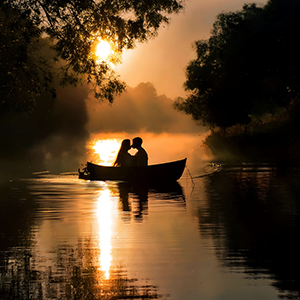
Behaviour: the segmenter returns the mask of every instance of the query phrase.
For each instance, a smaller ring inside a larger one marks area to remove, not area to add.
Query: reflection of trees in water
[[[257,278],[271,277],[282,298],[300,298],[300,281],[299,268],[300,264],[298,236],[300,228],[300,175],[299,171],[294,170],[288,173],[283,174],[272,172],[222,172],[206,178],[207,204],[201,207],[199,214],[201,233],[205,236],[213,236],[217,255],[226,266],[239,270],[243,268],[246,273]]]
[[[140,285],[137,278],[128,278],[126,271],[121,267],[116,268],[111,271],[109,279],[106,279],[105,272],[101,271],[99,259],[100,251],[89,239],[84,241],[79,241],[77,248],[66,245],[58,248],[55,254],[53,252],[53,261],[47,257],[40,256],[27,250],[14,248],[11,252],[7,252],[6,263],[1,267],[0,298],[4,300],[16,299],[20,300],[27,299],[91,299],[155,299],[161,297],[157,292],[157,287],[145,283]]]
[[[36,222],[33,217],[32,210],[36,208],[37,204],[33,201],[33,197],[29,193],[24,182],[18,181],[12,181],[2,185],[0,182],[0,251],[6,250],[7,247],[23,245],[29,247],[32,242],[31,228]],[[1,251],[0,253],[0,262],[1,260]]]

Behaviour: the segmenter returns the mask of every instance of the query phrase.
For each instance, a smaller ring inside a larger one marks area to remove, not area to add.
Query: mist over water
[[[99,104],[97,100],[92,97],[88,99],[87,104],[89,117],[88,128],[89,132],[95,133],[104,132],[125,132],[129,133],[148,132],[157,134],[166,133],[193,133],[197,134],[207,131],[202,127],[198,126],[190,117],[183,113],[175,110],[173,107],[173,100],[163,95],[157,95],[155,88],[151,83],[141,83],[134,88],[128,87],[126,92],[116,99],[112,105],[104,103]]]
[[[87,87],[76,88],[78,89],[67,88],[63,90],[58,90],[58,94],[55,100],[45,94],[38,100],[34,112],[18,112],[2,115],[0,119],[1,125],[0,137],[2,142],[0,145],[0,161],[1,169],[6,171],[2,176],[4,177],[9,174],[16,176],[23,174],[29,174],[35,171],[48,170],[52,172],[61,172],[67,170],[72,170],[80,158],[85,156],[85,144],[89,137],[86,126],[88,118],[85,100],[88,94]]]
[[[205,136],[200,136],[192,134],[168,133],[157,134],[145,132],[141,132],[134,134],[125,133],[121,132],[121,133],[115,132],[117,133],[107,133],[91,134],[91,140],[98,140],[116,139],[120,145],[122,140],[128,138],[132,140],[137,135],[142,137],[144,141],[143,146],[147,151],[149,158],[149,164],[156,164],[187,158],[187,167],[192,174],[195,175],[203,174],[204,169],[212,158],[209,151],[203,142]],[[91,149],[87,155],[87,160],[98,164],[98,157]],[[130,150],[131,154],[134,154],[134,150]]]
[[[116,99],[113,105],[105,103],[99,104],[96,99],[90,98],[87,102],[89,121],[87,126],[90,133],[90,140],[100,139],[116,139],[121,143],[122,139],[132,139],[139,135],[143,140],[143,146],[149,154],[149,164],[156,164],[184,158],[188,158],[187,165],[191,170],[192,173],[197,174],[201,173],[203,167],[211,157],[210,153],[203,143],[208,131],[196,124],[189,116],[177,111],[173,107],[173,100],[163,95],[157,95],[155,88],[151,83],[142,83],[134,88],[128,88],[126,92]],[[90,151],[87,159],[93,161],[95,159]]]
[[[89,160],[94,160],[88,145],[95,139],[114,139],[133,138],[137,136],[141,136],[149,156],[149,163],[157,163],[180,159],[186,157],[188,158],[188,165],[195,166],[207,158],[207,154],[202,144],[203,138],[206,134],[205,130],[193,122],[189,116],[177,111],[173,107],[173,100],[163,95],[157,95],[155,88],[151,83],[142,83],[134,88],[128,87],[127,91],[115,99],[113,105],[96,100],[89,91],[88,86],[60,89],[55,100],[44,95],[37,103],[35,111],[27,114],[18,113],[7,115],[1,119],[2,130],[0,135],[3,142],[0,146],[0,162],[2,169],[8,170],[7,174],[2,174],[4,179],[9,172],[11,177],[27,176],[33,172],[46,171],[53,173],[74,172]]]

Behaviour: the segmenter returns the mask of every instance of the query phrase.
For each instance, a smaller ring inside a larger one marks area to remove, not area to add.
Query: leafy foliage
[[[53,77],[47,62],[39,53],[42,46],[39,39],[41,33],[40,29],[35,26],[25,13],[22,14],[18,11],[8,6],[0,4],[0,38],[1,42],[0,51],[0,80],[1,84],[0,89],[0,95],[1,101],[0,106],[2,112],[13,110],[21,111],[30,109],[35,101],[36,96],[44,90],[50,91],[55,95],[55,91],[50,87]]]
[[[178,12],[183,8],[182,0],[2,0],[0,6],[1,19],[0,23],[1,29],[0,60],[2,85],[0,90],[1,96],[5,98],[5,102],[10,103],[14,99],[16,105],[21,108],[21,95],[25,94],[24,105],[30,107],[32,103],[27,99],[33,99],[35,94],[40,94],[41,90],[51,90],[54,94],[53,81],[57,77],[57,67],[59,67],[61,84],[71,84],[76,85],[82,79],[90,83],[98,99],[107,99],[112,102],[115,94],[120,94],[124,90],[125,85],[114,72],[108,62],[99,62],[93,52],[96,42],[100,39],[108,40],[113,47],[115,56],[111,59],[115,62],[120,60],[120,55],[124,49],[130,49],[134,47],[136,42],[144,42],[156,34],[161,25],[169,22],[169,14]],[[50,57],[57,61],[56,66],[49,62],[49,51],[41,50],[41,40],[46,38],[52,49]],[[15,88],[10,84],[14,82]]]
[[[300,33],[300,21],[299,17],[300,7],[299,1],[293,0],[286,1],[278,0],[271,0],[263,7],[259,7],[255,4],[245,5],[241,11],[219,14],[213,28],[211,36],[208,40],[202,40],[195,42],[197,58],[190,62],[186,70],[186,76],[185,89],[191,93],[186,99],[179,98],[175,105],[178,109],[190,114],[193,118],[211,126],[225,128],[238,124],[248,125],[252,116],[260,116],[266,113],[272,113],[279,107],[288,107],[292,101],[299,101],[300,83],[299,77],[300,59],[298,52],[298,44],[297,37]]]

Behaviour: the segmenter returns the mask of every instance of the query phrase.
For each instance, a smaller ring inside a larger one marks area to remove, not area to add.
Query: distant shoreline
[[[256,163],[270,163],[287,164],[300,163],[300,139],[297,134],[290,132],[288,134],[284,131],[281,132],[277,131],[272,133],[259,133],[242,135],[238,135],[226,137],[218,133],[214,133],[208,136],[205,143],[212,153],[214,161],[232,163],[239,163],[243,162]]]

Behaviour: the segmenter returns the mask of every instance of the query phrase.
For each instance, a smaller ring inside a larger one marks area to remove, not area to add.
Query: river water
[[[0,212],[0,299],[179,299],[200,300],[227,299],[300,299],[299,245],[300,213],[300,172],[297,168],[281,170],[267,165],[242,165],[219,168],[205,176],[192,178],[186,169],[178,183],[167,186],[144,188],[116,182],[92,182],[79,180],[76,174],[54,175],[43,173],[21,180],[13,180],[1,185]]]

